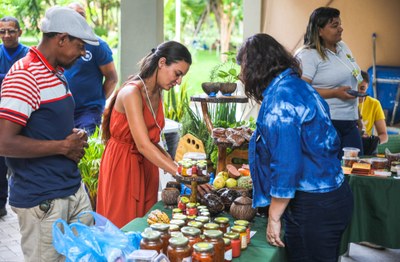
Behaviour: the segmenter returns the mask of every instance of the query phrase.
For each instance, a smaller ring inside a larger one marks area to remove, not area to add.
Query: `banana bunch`
[[[171,221],[170,220],[168,216],[165,212],[163,212],[158,209],[151,211],[147,217],[147,221],[149,225],[156,223],[163,223],[167,224]]]

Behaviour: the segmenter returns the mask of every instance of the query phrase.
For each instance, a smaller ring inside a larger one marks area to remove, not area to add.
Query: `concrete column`
[[[245,39],[257,33],[261,33],[261,29],[262,1],[262,0],[243,0],[243,39]]]
[[[120,72],[119,77],[122,84],[131,74],[135,74],[139,71],[138,63],[145,55],[158,45],[163,42],[164,38],[163,31],[163,22],[164,12],[163,7],[164,3],[163,0],[121,0],[121,13],[119,37],[119,50]]]

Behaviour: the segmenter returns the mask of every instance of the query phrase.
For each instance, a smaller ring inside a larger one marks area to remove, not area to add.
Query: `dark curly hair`
[[[151,50],[139,63],[140,65],[140,69],[138,74],[129,76],[128,80],[123,84],[123,86],[132,81],[140,79],[137,75],[144,79],[151,77],[156,71],[158,67],[158,62],[160,58],[164,57],[166,60],[166,65],[171,65],[172,63],[176,63],[180,61],[184,61],[191,65],[192,61],[191,55],[188,49],[182,44],[178,42],[174,41],[168,41],[161,44],[156,48]],[[103,116],[102,127],[102,138],[104,142],[107,142],[110,137],[110,129],[109,129],[111,114],[113,108],[119,91],[116,91],[110,101],[109,105],[104,112]]]
[[[277,41],[271,36],[267,34],[257,34],[247,38],[240,48],[237,57],[237,61],[241,68],[240,78],[245,87],[245,93],[249,98],[253,98],[257,103],[261,103],[263,99],[262,93],[266,89],[270,82],[282,72],[288,68],[291,68],[301,77],[301,71],[299,62]]]

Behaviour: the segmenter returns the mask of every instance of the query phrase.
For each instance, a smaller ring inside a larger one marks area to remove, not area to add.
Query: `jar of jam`
[[[219,230],[219,225],[215,223],[210,222],[203,225],[203,233],[206,230]]]
[[[172,217],[173,220],[183,220],[186,224],[187,220],[187,216],[181,213],[176,213],[178,214],[173,214]]]
[[[186,237],[187,237],[189,241],[189,246],[192,248],[194,244],[202,241],[200,235],[201,235],[201,231],[200,229],[188,226],[181,228],[182,235]]]
[[[192,176],[192,163],[190,162],[185,162],[183,165],[182,172],[182,176]]]
[[[194,249],[192,255],[192,262],[214,262],[214,248],[213,244],[205,242],[201,242],[194,244],[193,249]]]
[[[207,174],[207,163],[205,162],[199,162],[201,161],[197,162],[197,175],[200,176],[206,176]]]
[[[236,220],[235,222],[234,220],[234,225],[237,225],[246,227],[247,239],[247,243],[249,244],[251,240],[250,234],[251,232],[250,228],[250,224],[249,221],[245,220]]]
[[[204,225],[200,222],[196,221],[189,221],[187,225],[191,227],[194,227],[199,229],[202,230],[203,226]]]
[[[195,221],[195,218],[198,216],[194,215],[192,216],[188,215],[187,218],[187,224],[192,221]]]
[[[182,214],[183,211],[179,208],[174,208],[172,211],[172,215],[177,214]]]
[[[228,232],[229,224],[229,218],[225,217],[218,217],[214,219],[214,222],[219,225],[219,231],[220,229],[223,233],[227,233]]]
[[[170,224],[174,224],[179,226],[180,229],[186,224],[184,220],[176,219],[172,219],[171,221],[170,219]]]
[[[231,231],[234,232],[239,233],[240,237],[241,245],[241,249],[244,250],[247,248],[247,235],[246,228],[243,226],[233,225],[235,226],[231,227]]]
[[[197,205],[197,208],[199,211],[203,209],[208,209],[207,206],[203,205],[199,205],[198,207]]]
[[[169,258],[170,262],[190,261],[192,252],[191,253],[191,249],[188,244],[188,240],[186,237],[180,236],[182,237],[174,237],[170,238],[167,254],[168,258]]]
[[[158,252],[159,254],[163,252],[163,241],[161,240],[161,236],[160,232],[152,230],[151,228],[146,228],[141,234],[142,238],[140,242],[140,249],[150,250],[154,250]]]
[[[232,252],[232,257],[235,258],[239,257],[241,254],[241,245],[240,236],[238,233],[232,232],[228,232],[230,233],[225,233],[224,236],[225,238],[229,238],[231,240]]]
[[[225,245],[222,232],[219,230],[205,230],[204,233],[205,238],[205,242],[213,243],[214,247],[214,251],[215,255],[214,260],[216,262],[222,262],[224,261],[225,249]]]
[[[231,240],[228,238],[223,238],[225,245],[225,249],[224,260],[225,262],[229,262],[232,261],[232,251]]]
[[[163,243],[163,249],[162,249],[164,254],[167,254],[167,249],[169,244],[169,240],[171,236],[169,232],[169,225],[167,224],[160,223],[156,223],[149,226],[154,230],[152,231],[158,231],[161,235],[160,237]]]
[[[169,226],[169,233],[172,234],[172,232],[180,232],[180,227],[178,225],[174,224],[168,224]]]
[[[197,216],[195,219],[195,221],[201,222],[203,225],[209,222],[210,221],[209,217],[205,216]]]
[[[196,215],[197,215],[197,210],[196,203],[191,203],[193,202],[189,203],[186,206],[186,215],[191,215],[189,216]]]
[[[201,216],[205,216],[209,218],[210,218],[210,213],[207,208],[207,212],[204,208],[203,210],[201,210],[200,214]]]

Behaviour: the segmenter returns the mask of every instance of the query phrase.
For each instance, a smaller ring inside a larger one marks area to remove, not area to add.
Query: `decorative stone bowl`
[[[222,94],[222,95],[226,96],[230,96],[236,91],[237,85],[236,83],[221,83],[220,86],[220,91]]]
[[[215,97],[218,92],[220,88],[220,83],[214,82],[205,82],[201,85],[203,90],[208,96],[212,97]]]
[[[167,187],[162,190],[161,197],[164,204],[165,205],[168,207],[172,207],[177,205],[177,201],[179,194],[180,196],[180,191],[176,188],[171,187]]]

